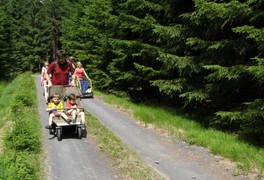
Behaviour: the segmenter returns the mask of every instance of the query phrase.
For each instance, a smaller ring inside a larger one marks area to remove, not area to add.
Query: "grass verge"
[[[13,89],[9,87],[7,82],[0,82],[0,96],[1,94],[0,99],[0,118],[1,116],[0,123],[0,129],[6,124],[7,120],[6,121],[7,114],[6,110],[10,103],[11,99],[10,93],[11,95],[14,91],[11,90]],[[0,131],[0,132],[4,132],[2,131]]]
[[[24,179],[31,180],[40,179],[40,175],[41,140],[40,125],[36,97],[36,90],[33,78],[32,78],[30,73],[25,73],[20,75],[6,87],[0,99],[1,115],[3,115],[1,119],[2,129],[4,132],[2,138],[2,152],[0,155],[0,179]]]
[[[137,104],[133,103],[128,100],[111,95],[105,95],[102,93],[96,91],[96,95],[102,97],[106,103],[115,105],[120,108],[124,109],[146,126],[150,126],[164,131],[191,144],[202,146],[207,148],[214,154],[220,155],[225,158],[227,158],[236,163],[240,174],[255,173],[263,176],[264,164],[264,149],[246,143],[241,141],[234,135],[222,132],[209,128],[205,128],[195,121],[177,113],[176,110],[160,108],[142,104]]]

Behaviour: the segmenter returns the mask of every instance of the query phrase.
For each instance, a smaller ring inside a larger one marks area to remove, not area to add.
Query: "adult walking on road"
[[[50,87],[53,85],[67,85],[69,84],[68,80],[69,74],[70,73],[74,74],[74,69],[73,65],[70,61],[66,61],[66,52],[63,50],[58,50],[56,53],[56,61],[53,61],[49,66],[46,75],[46,79],[48,82],[48,87]],[[70,84],[73,86],[75,86],[75,76],[73,76]],[[49,76],[50,74],[51,76],[51,77]]]
[[[77,62],[77,67],[76,67],[74,76],[79,80],[83,80],[83,76],[84,76],[88,79],[89,79],[88,75],[82,65],[81,62]]]

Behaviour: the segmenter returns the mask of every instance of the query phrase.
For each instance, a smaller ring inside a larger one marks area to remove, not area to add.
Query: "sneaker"
[[[48,125],[44,127],[47,129],[52,129],[51,125]]]
[[[67,118],[66,121],[69,125],[70,123],[71,121],[72,123],[72,119],[71,118]]]

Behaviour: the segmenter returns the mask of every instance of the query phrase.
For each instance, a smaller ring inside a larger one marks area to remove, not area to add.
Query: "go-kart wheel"
[[[87,130],[86,129],[82,129],[82,137],[86,138],[87,136]]]
[[[62,137],[62,129],[61,128],[57,128],[56,131],[58,141],[61,141],[62,140],[61,135]]]
[[[78,135],[78,139],[82,139],[82,131],[81,127],[78,127],[77,130]]]

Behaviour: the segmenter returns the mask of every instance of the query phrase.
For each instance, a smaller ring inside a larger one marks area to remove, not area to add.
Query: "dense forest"
[[[73,55],[76,61],[82,62],[97,88],[106,92],[127,96],[136,101],[143,102],[161,103],[170,107],[181,108],[190,114],[199,115],[199,120],[204,126],[238,134],[241,139],[248,140],[258,145],[264,145],[264,103],[263,99],[264,67],[264,0],[259,0],[1,0],[0,13],[0,79],[4,80],[13,78],[29,69],[34,72],[39,71],[44,61],[52,61],[56,50],[64,48],[69,56]]]

